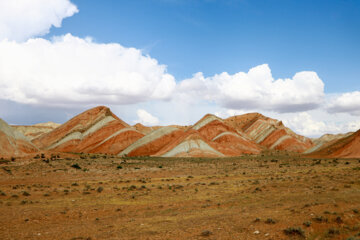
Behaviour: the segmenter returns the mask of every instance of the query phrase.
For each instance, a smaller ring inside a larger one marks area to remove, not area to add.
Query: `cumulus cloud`
[[[321,135],[326,132],[330,133],[331,132],[335,132],[341,130],[335,125],[328,125],[324,122],[322,121],[318,121],[314,120],[310,114],[305,112],[302,112],[293,117],[289,119],[284,119],[284,124],[286,125],[296,132],[306,136],[312,136]]]
[[[331,102],[328,107],[328,112],[333,113],[348,113],[352,115],[359,116],[360,116],[360,91],[353,91],[355,92],[344,93],[339,96],[335,97]]]
[[[292,79],[279,79],[275,80],[272,76],[270,68],[267,64],[263,64],[250,69],[248,73],[242,72],[231,75],[226,72],[209,77],[204,77],[202,72],[194,74],[192,78],[184,80],[179,84],[178,89],[180,95],[187,96],[193,98],[203,98],[207,100],[214,101],[224,107],[232,109],[239,109],[244,110],[251,109],[270,110],[278,112],[298,112],[317,108],[323,102],[324,94],[324,84],[315,72],[307,71],[300,72],[295,74]]]
[[[360,129],[360,120],[338,122],[333,120],[329,117],[327,121],[320,120],[315,120],[312,115],[306,112],[303,112],[289,118],[284,118],[284,124],[286,125],[296,132],[302,135],[309,136],[319,136],[328,133],[332,133],[332,134],[352,132],[356,131]]]
[[[146,110],[142,109],[138,109],[137,111],[137,115],[139,119],[134,122],[142,123],[140,124],[151,126],[160,124],[159,123],[159,119],[156,117],[147,112]]]
[[[0,41],[0,99],[10,100],[20,103],[53,106],[70,106],[74,104],[128,104],[157,99],[169,99],[176,85],[174,77],[166,72],[166,66],[158,64],[156,60],[148,56],[144,56],[140,50],[133,48],[126,48],[118,44],[98,44],[88,38],[84,39],[68,34],[64,36],[57,37],[50,41],[41,38],[31,39],[25,42],[21,43],[6,40]]]
[[[31,37],[47,34],[52,26],[60,27],[63,19],[69,17],[78,12],[78,10],[76,6],[68,0],[2,0],[0,3],[0,40],[7,39],[9,40],[22,41],[26,40]]]

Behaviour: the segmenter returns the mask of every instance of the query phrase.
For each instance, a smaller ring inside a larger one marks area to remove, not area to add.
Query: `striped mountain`
[[[314,148],[310,149],[306,152],[305,152],[307,156],[312,157],[319,157],[342,158],[360,158],[360,130],[353,133],[351,133],[334,135],[330,135],[324,136],[319,141],[321,142]]]
[[[302,152],[313,146],[312,140],[296,134],[284,126],[281,121],[269,118],[257,113],[248,114],[222,119],[209,113],[192,126],[176,126],[178,125],[149,127],[138,124],[130,126],[112,113],[108,107],[100,106],[86,111],[73,118],[50,132],[43,134],[32,141],[36,146],[43,150],[69,152],[105,153],[123,156],[153,156],[176,157],[213,157],[236,156],[244,154],[258,154],[267,149]]]
[[[113,154],[117,154],[137,140],[141,138],[145,135],[127,124],[112,113],[109,108],[103,106],[99,106],[81,113],[52,131],[42,135],[32,141],[37,146],[41,149],[53,151],[68,152],[106,153]]]
[[[0,157],[20,156],[25,154],[34,153],[38,151],[38,148],[30,142],[29,141],[23,134],[10,126],[4,121],[0,119]]]
[[[243,115],[235,116],[225,119],[225,123],[240,131],[242,131],[252,140],[256,143],[270,150],[282,150],[295,152],[302,153],[314,145],[311,139],[297,134],[290,129],[284,126],[282,122],[278,120],[270,118],[258,113],[249,113]]]

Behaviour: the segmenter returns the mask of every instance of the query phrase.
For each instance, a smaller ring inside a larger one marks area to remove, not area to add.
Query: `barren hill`
[[[284,126],[282,122],[278,120],[263,116],[262,114],[256,113],[251,113],[242,115],[230,117],[225,119],[225,123],[235,128],[235,129],[243,131],[247,136],[258,144],[267,148],[271,150],[283,150],[297,152],[301,153],[305,151],[313,146],[311,139],[302,136],[295,133],[290,129]]]
[[[33,143],[42,149],[69,152],[99,152],[117,154],[138,139],[144,136],[144,134],[131,127],[112,113],[108,107],[100,106],[86,111],[76,116],[56,129],[33,140]]]
[[[247,138],[244,134],[225,124],[223,120],[213,115],[208,114],[192,126],[187,127],[173,126],[169,126],[156,129],[134,143],[124,150],[120,155],[136,156],[143,155],[149,155],[171,157],[219,157],[240,155],[246,153],[251,153],[256,154],[260,153],[261,149],[258,145]]]
[[[309,153],[309,156],[318,157],[325,157],[348,158],[359,158],[360,156],[360,130],[356,131],[358,132],[341,135],[340,135],[336,137],[331,141],[324,145],[319,147],[316,151]]]
[[[345,138],[354,133],[352,132],[348,132],[350,133],[340,134],[325,134],[318,138],[317,138],[312,139],[312,140],[314,144],[315,145],[304,152],[305,154],[309,154],[317,151],[331,145],[337,141],[343,138]]]
[[[10,126],[4,121],[0,118],[0,156],[15,156],[29,153],[33,153],[38,151],[38,148],[28,141],[28,139],[20,132]]]
[[[33,125],[12,125],[13,128],[20,132],[30,140],[36,138],[45,133],[47,133],[53,130],[61,125],[61,124],[56,123],[52,122],[48,122],[46,123],[40,123]]]

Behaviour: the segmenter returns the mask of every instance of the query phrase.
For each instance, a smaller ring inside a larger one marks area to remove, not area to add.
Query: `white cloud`
[[[10,100],[20,103],[53,106],[65,106],[93,104],[128,104],[157,99],[169,99],[176,85],[174,77],[166,72],[166,66],[158,64],[156,60],[148,56],[144,56],[140,50],[133,48],[126,48],[118,44],[98,44],[89,39],[83,39],[68,34],[49,41],[41,38],[31,39],[23,43],[12,42],[6,40],[0,41],[0,99]]]
[[[139,119],[134,122],[142,123],[140,124],[151,126],[160,124],[159,123],[159,119],[156,117],[152,115],[143,109],[138,109],[137,111],[137,115]]]
[[[355,92],[350,92],[341,94],[341,95],[334,98],[334,99],[330,100],[330,103],[328,107],[328,112],[333,113],[346,113],[344,112],[351,114],[351,115],[360,116],[360,91],[353,91]]]
[[[326,122],[320,121],[315,121],[309,113],[303,112],[289,119],[284,119],[284,124],[288,127],[289,127],[296,132],[302,135],[309,136],[319,136],[327,132],[327,133],[339,131],[339,128],[335,125],[328,125],[324,123]]]
[[[358,120],[349,121],[348,119],[343,119],[342,121],[338,121],[330,116],[322,118],[325,120],[315,120],[311,114],[306,112],[302,112],[295,115],[291,117],[287,117],[283,116],[284,124],[289,127],[296,132],[302,135],[309,136],[320,136],[327,133],[335,134],[340,133],[354,132],[360,129],[360,121]],[[327,113],[323,113],[325,117]]]
[[[242,110],[226,109],[227,110],[223,110],[215,112],[215,115],[221,118],[225,118],[223,119],[230,117],[238,115],[242,115],[247,113],[247,112]]]
[[[267,64],[263,64],[253,68],[247,73],[241,72],[231,75],[225,72],[209,77],[205,78],[201,72],[195,74],[192,78],[184,80],[179,84],[178,89],[180,95],[186,96],[192,98],[203,98],[210,101],[214,101],[224,107],[234,109],[246,110],[251,109],[270,110],[278,112],[298,112],[317,108],[323,102],[324,94],[324,84],[315,72],[307,71],[296,73],[292,79],[279,79],[275,80],[272,76],[271,71]]]
[[[22,41],[26,40],[31,37],[47,34],[52,26],[60,27],[63,19],[69,17],[78,12],[78,10],[76,6],[68,0],[0,0],[0,40],[7,39],[9,40]]]

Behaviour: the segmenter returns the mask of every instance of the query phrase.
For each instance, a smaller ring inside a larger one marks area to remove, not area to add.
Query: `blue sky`
[[[360,128],[360,1],[356,0],[160,0],[30,0],[21,2],[0,1],[0,117],[12,124],[31,124],[49,121],[63,123],[84,110],[99,105],[109,106],[119,117],[131,124],[140,122],[146,125],[192,124],[208,112],[224,118],[232,115],[250,112],[259,112],[282,121],[296,132],[307,136],[354,131]]]
[[[360,89],[360,59],[360,2],[356,0],[278,0],[274,1],[264,0],[156,0],[115,0],[101,1],[73,0],[81,12],[64,20],[61,28],[53,28],[48,36],[65,34],[69,32],[80,37],[91,36],[98,42],[116,42],[128,47],[142,49],[160,62],[168,66],[168,71],[179,80],[190,77],[193,73],[201,71],[206,75],[212,75],[223,71],[234,73],[265,63],[269,64],[275,78],[291,77],[296,72],[306,70],[316,71],[325,83],[325,91],[329,93]]]

